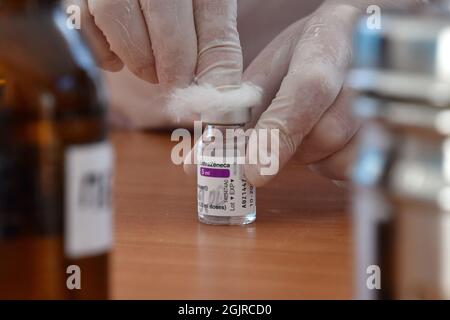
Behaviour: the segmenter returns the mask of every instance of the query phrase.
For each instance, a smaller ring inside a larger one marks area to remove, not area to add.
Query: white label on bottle
[[[255,200],[256,194],[256,189],[245,180],[242,165],[230,163],[230,164],[214,161],[214,158],[208,158],[204,157],[202,161],[198,166],[198,210],[199,214],[205,214],[214,216],[229,217],[245,216],[256,211],[256,204]]]
[[[112,233],[112,218],[111,191],[113,167],[113,153],[112,146],[108,143],[99,143],[95,144],[69,147],[66,152],[65,165],[65,253],[68,258],[80,258],[105,253],[111,248],[113,240]]]

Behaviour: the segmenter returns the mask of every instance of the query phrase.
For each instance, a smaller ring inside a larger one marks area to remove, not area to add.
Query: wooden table
[[[168,133],[115,132],[113,138],[117,155],[117,172],[115,194],[116,216],[115,248],[112,259],[112,297],[119,299],[242,299],[343,299],[352,297],[352,249],[350,217],[346,210],[348,202],[346,193],[328,181],[308,172],[299,165],[291,164],[267,187],[257,191],[257,223],[248,227],[210,226],[198,224],[196,214],[196,179],[185,176],[181,168],[172,164],[170,154],[173,144]]]

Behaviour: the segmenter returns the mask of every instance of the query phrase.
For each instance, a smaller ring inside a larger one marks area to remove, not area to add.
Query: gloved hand
[[[178,86],[186,86],[192,83],[196,75],[199,84],[206,83],[216,86],[240,84],[242,77],[242,53],[237,28],[237,0],[106,0],[66,0],[65,5],[79,5],[82,14],[81,29],[89,39],[99,59],[100,66],[110,71],[120,71],[124,64],[138,77],[151,83],[168,84]]]
[[[409,0],[339,0],[327,0],[311,15],[291,26],[275,39],[254,61],[244,74],[244,81],[250,81],[264,89],[263,103],[254,109],[255,129],[280,129],[280,147],[279,151],[280,167],[282,167],[292,158],[333,180],[340,181],[347,179],[350,161],[355,150],[359,122],[352,117],[350,105],[351,91],[344,85],[346,74],[352,59],[352,29],[356,20],[361,14],[365,14],[369,5],[379,5],[382,10],[391,7],[402,8],[427,1]],[[254,186],[262,186],[274,177],[260,175],[260,165],[246,165],[245,172],[247,178]]]

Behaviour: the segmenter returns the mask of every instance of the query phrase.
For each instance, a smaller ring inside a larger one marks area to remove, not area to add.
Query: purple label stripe
[[[228,169],[218,169],[201,167],[200,170],[201,177],[202,176],[206,177],[219,178],[229,178],[230,176],[230,170]]]

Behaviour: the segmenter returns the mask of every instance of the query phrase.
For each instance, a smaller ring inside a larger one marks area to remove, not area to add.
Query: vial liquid
[[[197,174],[198,180],[198,216],[201,223],[216,225],[246,225],[252,223],[256,220],[256,189],[248,183],[244,176],[244,167],[243,160],[245,159],[246,141],[243,124],[237,125],[223,125],[207,124],[198,149],[198,170]]]

